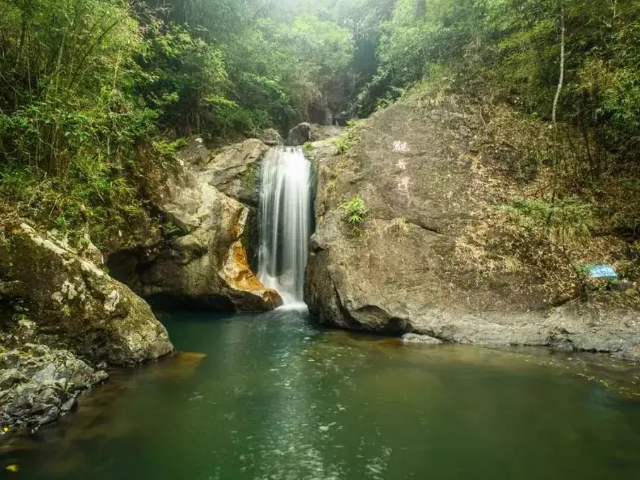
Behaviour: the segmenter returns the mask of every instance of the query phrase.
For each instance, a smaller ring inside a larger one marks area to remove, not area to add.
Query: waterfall
[[[285,306],[299,305],[303,303],[303,290],[305,269],[307,261],[311,219],[310,176],[310,163],[305,158],[301,148],[275,147],[269,150],[262,164],[260,191],[260,223],[259,278],[266,287],[276,289],[282,297]]]

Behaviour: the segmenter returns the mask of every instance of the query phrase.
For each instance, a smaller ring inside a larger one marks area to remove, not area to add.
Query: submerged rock
[[[442,340],[426,335],[422,335],[411,333],[409,333],[402,336],[402,343],[412,344],[435,345],[443,344]]]
[[[74,407],[81,392],[105,381],[108,376],[105,371],[96,371],[69,351],[52,349],[43,345],[27,344],[20,348],[0,353],[0,426],[17,426],[37,427],[53,422]]]
[[[18,322],[14,333],[6,335],[47,339],[46,343],[59,345],[95,362],[105,361],[113,365],[129,365],[161,357],[173,351],[166,330],[156,319],[147,303],[133,293],[129,288],[114,280],[88,260],[79,256],[60,242],[40,235],[30,226],[23,224],[5,228],[3,239],[0,243],[0,264],[3,270],[2,283],[11,287],[0,296],[3,331],[7,330],[15,322],[16,312],[28,312],[29,322]]]
[[[489,345],[545,345],[560,348],[608,352],[627,358],[640,359],[640,317],[637,310],[607,297],[593,296],[586,304],[580,299],[581,287],[571,263],[556,248],[527,236],[505,222],[500,207],[526,195],[540,176],[536,145],[531,145],[530,138],[542,139],[548,130],[542,122],[537,126],[505,107],[487,107],[462,98],[449,98],[433,104],[419,100],[402,102],[383,110],[351,130],[342,155],[337,155],[327,141],[312,145],[309,150],[317,169],[316,232],[312,238],[305,285],[305,299],[313,316],[321,323],[400,336],[409,332],[458,343]],[[623,258],[624,242],[609,238],[593,240],[587,248],[599,247],[598,255],[607,259]],[[358,197],[364,201],[365,216],[355,227],[347,221],[344,204]],[[588,258],[587,250],[575,252],[574,258]]]

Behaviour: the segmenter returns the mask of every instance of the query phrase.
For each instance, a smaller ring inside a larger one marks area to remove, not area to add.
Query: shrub
[[[336,154],[341,155],[345,154],[355,146],[360,139],[360,136],[364,127],[364,123],[359,120],[353,120],[348,123],[346,131],[339,137],[336,143]]]
[[[590,236],[595,226],[595,216],[591,205],[574,199],[559,200],[554,202],[548,202],[538,199],[517,201],[508,206],[500,207],[507,212],[524,227],[544,236],[554,244],[564,245],[578,239]]]
[[[340,204],[339,211],[344,215],[344,220],[355,227],[359,227],[363,224],[367,212],[365,204],[362,198],[357,195],[351,199]]]

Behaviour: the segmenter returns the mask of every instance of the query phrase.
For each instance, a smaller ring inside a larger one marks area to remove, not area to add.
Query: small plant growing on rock
[[[340,155],[346,153],[349,148],[349,143],[348,136],[347,134],[343,134],[343,135],[339,137],[336,143],[336,153]]]
[[[161,224],[161,231],[165,239],[172,240],[179,237],[183,236],[181,228],[174,223],[169,220],[167,220]]]
[[[365,204],[362,198],[358,195],[357,195],[351,199],[340,204],[339,210],[343,215],[346,222],[355,227],[360,227],[364,223],[364,219],[367,213]]]
[[[336,154],[343,155],[352,149],[360,140],[360,136],[365,126],[364,122],[360,120],[353,120],[348,123],[346,131],[339,137],[336,143]]]
[[[581,268],[575,268],[571,253],[573,248],[585,243],[591,236],[596,226],[596,221],[593,206],[578,200],[569,198],[556,200],[549,202],[539,199],[518,200],[507,206],[503,206],[499,209],[506,212],[510,221],[519,226],[529,235],[529,243],[547,245],[551,252],[556,252],[565,264],[565,273],[558,278],[557,284],[570,283],[579,286],[583,295],[587,290],[588,270],[589,266]],[[571,272],[571,280],[564,274]]]
[[[309,159],[313,157],[314,149],[312,143],[313,142],[305,142],[303,145],[303,155]]]

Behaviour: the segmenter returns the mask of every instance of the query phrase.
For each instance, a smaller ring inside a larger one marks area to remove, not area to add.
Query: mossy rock
[[[127,287],[111,278],[103,271],[61,243],[41,235],[28,225],[22,224],[8,228],[6,237],[0,244],[0,263],[6,270],[5,276],[13,285],[12,297],[21,299],[23,307],[37,324],[38,332],[64,345],[77,354],[96,362],[104,361],[116,365],[134,364],[163,356],[173,351],[166,330],[158,321],[147,304]]]

